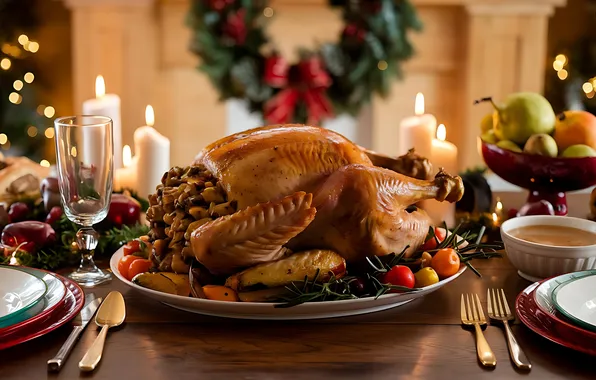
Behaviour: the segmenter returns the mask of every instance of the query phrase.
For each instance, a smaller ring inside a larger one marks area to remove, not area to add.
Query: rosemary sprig
[[[285,287],[292,295],[283,299],[281,303],[276,304],[275,308],[289,308],[307,302],[314,302],[372,297],[378,298],[392,291],[414,293],[424,290],[420,288],[408,288],[381,282],[380,277],[394,266],[400,264],[411,265],[418,262],[423,252],[419,250],[408,258],[404,257],[408,247],[398,254],[391,254],[381,258],[377,256],[365,257],[370,266],[371,270],[358,277],[354,276],[347,276],[339,278],[333,275],[327,282],[318,282],[320,275],[319,269],[311,282],[307,277],[300,283],[293,283]],[[434,228],[430,228],[428,238],[436,238],[437,248],[427,252],[435,252],[441,249],[448,248],[453,248],[460,258],[461,263],[467,266],[472,272],[481,277],[480,273],[470,262],[476,259],[488,259],[502,255],[497,251],[503,249],[502,243],[485,244],[480,242],[486,229],[482,228],[477,234],[471,231],[460,232],[461,225],[453,229],[443,241],[439,243]],[[354,294],[350,284],[355,281],[365,281],[367,288],[363,294]]]

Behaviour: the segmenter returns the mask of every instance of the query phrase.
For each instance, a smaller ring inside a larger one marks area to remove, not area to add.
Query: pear
[[[475,104],[486,101],[490,101],[496,112],[493,116],[494,118],[494,129],[496,137],[500,140],[509,140],[523,146],[529,138],[535,134],[552,134],[555,126],[556,118],[553,108],[546,98],[539,94],[528,92],[520,92],[508,96],[502,104],[497,104],[493,102],[492,98],[484,98],[476,101]]]
[[[570,158],[592,157],[596,157],[596,150],[587,145],[581,144],[576,144],[569,147],[562,152],[561,157]]]
[[[493,114],[492,112],[487,114],[482,118],[480,126],[481,128],[481,133],[483,134],[493,130]]]
[[[535,134],[530,137],[526,143],[523,150],[525,153],[550,157],[557,157],[558,153],[558,148],[556,142],[554,138],[547,134]]]
[[[496,145],[501,148],[507,150],[520,153],[522,152],[521,148],[516,144],[513,142],[509,140],[502,140],[498,142],[497,141]]]
[[[491,144],[495,144],[499,141],[498,140],[495,135],[493,130],[489,130],[481,135],[481,139],[487,143]]]

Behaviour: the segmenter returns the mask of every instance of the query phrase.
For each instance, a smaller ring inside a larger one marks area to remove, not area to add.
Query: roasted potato
[[[254,290],[258,289],[285,286],[293,282],[297,282],[304,281],[306,276],[310,281],[314,280],[318,270],[319,272],[318,281],[326,281],[333,275],[338,278],[343,277],[346,273],[346,263],[344,259],[334,251],[328,250],[311,250],[297,253],[286,258],[273,262],[256,265],[229,277],[226,281],[226,286],[238,291]]]
[[[135,276],[132,280],[132,282],[138,285],[154,290],[177,295],[186,296],[190,296],[190,287],[188,275],[169,273],[151,273],[147,272],[145,273],[141,273]]]

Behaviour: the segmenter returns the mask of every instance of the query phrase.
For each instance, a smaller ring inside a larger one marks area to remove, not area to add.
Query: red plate
[[[534,291],[540,283],[536,283],[531,285],[519,294],[515,303],[515,308],[520,321],[533,331],[547,339],[568,348],[588,354],[596,356],[596,340],[592,339],[585,335],[584,331],[566,323],[560,323],[558,318],[554,318],[551,314],[543,312],[535,302]]]
[[[52,317],[54,310],[60,308],[64,303],[70,291],[66,290],[65,289],[65,293],[61,300],[54,305],[44,310],[38,314],[30,318],[10,326],[5,327],[0,329],[0,337],[1,339],[4,335],[14,331],[14,330],[23,328],[31,324],[37,323],[41,323]],[[33,269],[40,272],[51,274],[59,280],[63,280],[60,276],[55,273],[39,269],[26,267],[29,269]]]
[[[13,330],[3,335],[0,340],[0,350],[25,342],[46,334],[56,329],[65,324],[75,317],[83,307],[85,298],[82,289],[73,281],[62,276],[56,275],[65,285],[67,294],[62,304],[51,313],[50,317],[25,326],[16,330]]]
[[[596,340],[596,333],[582,328],[571,323],[563,317],[555,310],[551,311],[544,307],[538,302],[536,300],[537,294],[535,290],[532,293],[532,299],[536,305],[537,308],[545,315],[550,318],[559,326],[559,330],[565,330],[569,329],[574,331],[579,334],[581,334],[595,342]],[[559,276],[553,276],[553,277],[545,279],[539,283],[536,289],[545,282]]]

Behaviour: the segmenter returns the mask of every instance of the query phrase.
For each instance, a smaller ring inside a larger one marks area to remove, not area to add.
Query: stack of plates
[[[80,287],[72,281],[56,274],[32,268],[5,266],[0,266],[0,350],[30,340],[48,333],[63,325],[76,316],[83,306],[84,302],[84,294]]]
[[[569,348],[596,356],[596,270],[591,270],[566,274],[541,281],[533,284],[520,293],[516,301],[516,311],[521,321],[533,331],[554,342]]]

